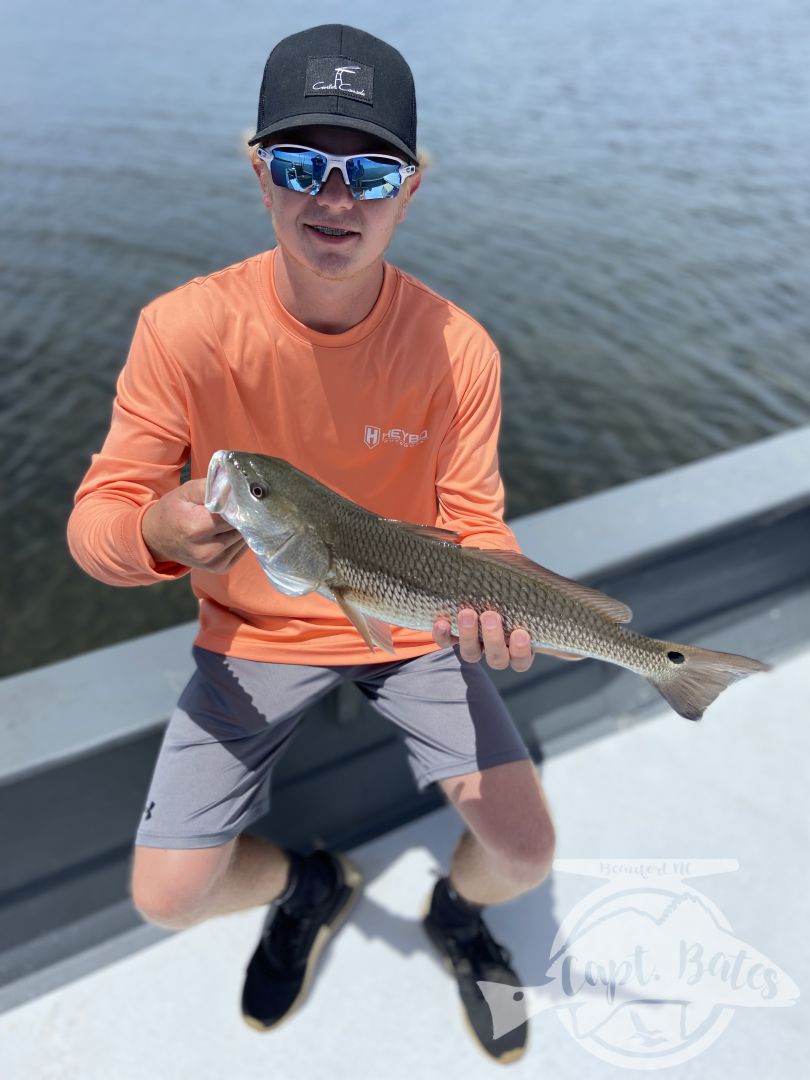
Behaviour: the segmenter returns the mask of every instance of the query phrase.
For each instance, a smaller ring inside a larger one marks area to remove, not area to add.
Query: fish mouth
[[[206,509],[212,513],[221,513],[228,508],[232,493],[227,464],[228,451],[220,450],[213,454],[208,467],[204,504]]]

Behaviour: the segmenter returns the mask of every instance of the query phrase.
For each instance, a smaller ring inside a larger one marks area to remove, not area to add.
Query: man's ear
[[[421,184],[422,180],[421,172],[418,172],[408,178],[406,187],[404,191],[400,192],[401,202],[397,219],[397,224],[404,220],[410,200],[413,196]]]
[[[251,148],[250,158],[252,167],[259,181],[263,195],[263,203],[268,210],[272,210],[272,204],[270,190],[270,183],[266,167],[262,159],[258,158],[255,148]]]

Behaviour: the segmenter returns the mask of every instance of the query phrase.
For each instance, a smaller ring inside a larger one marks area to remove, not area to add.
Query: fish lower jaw
[[[213,455],[210,462],[206,482],[206,488],[204,500],[205,508],[211,513],[216,513],[224,516],[235,509],[235,502],[226,464],[225,465],[226,452],[219,450]]]

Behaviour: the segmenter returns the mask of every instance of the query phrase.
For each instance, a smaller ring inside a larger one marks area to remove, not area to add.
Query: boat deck
[[[351,852],[367,881],[365,893],[344,929],[325,952],[311,995],[297,1014],[275,1032],[259,1034],[242,1023],[238,1007],[244,966],[255,944],[264,908],[221,917],[180,933],[165,933],[148,926],[107,943],[85,959],[85,974],[0,1015],[0,1060],[7,1080],[140,1080],[175,1077],[295,1080],[309,1076],[356,1077],[491,1076],[495,1067],[472,1043],[462,1022],[455,987],[422,933],[418,918],[435,873],[446,866],[460,829],[456,813],[446,806]],[[567,912],[601,882],[563,869],[564,860],[666,860],[671,864],[706,859],[737,860],[738,870],[693,879],[691,883],[727,919],[736,937],[781,971],[780,994],[790,996],[790,978],[802,996],[791,1007],[737,1007],[728,1026],[697,1056],[667,1070],[671,1077],[721,1076],[766,1077],[795,1075],[810,1056],[810,1027],[805,990],[810,979],[806,931],[810,834],[806,784],[810,742],[810,648],[781,659],[774,670],[732,687],[711,707],[703,723],[693,725],[664,709],[640,723],[556,755],[541,768],[558,827],[558,860],[547,883],[531,893],[487,912],[492,932],[510,949],[526,986],[543,984],[552,942]],[[617,1065],[590,1052],[599,1040],[592,1035],[579,1041],[564,1026],[571,1007],[542,1010],[532,1019],[529,1050],[510,1070],[515,1077],[596,1078],[618,1075]],[[651,1053],[646,1068],[666,1063]]]

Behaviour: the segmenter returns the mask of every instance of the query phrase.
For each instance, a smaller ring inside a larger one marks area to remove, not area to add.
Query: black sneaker
[[[314,860],[328,861],[333,868],[334,883],[325,899],[315,906],[302,907],[294,895],[283,904],[271,904],[264,923],[260,940],[247,968],[242,997],[242,1015],[247,1024],[260,1031],[269,1030],[291,1015],[303,1002],[309,989],[319,957],[327,943],[344,922],[361,891],[362,875],[345,855],[318,850],[303,861],[304,866]]]
[[[428,936],[442,956],[445,965],[457,981],[466,1023],[477,1045],[489,1058],[503,1064],[518,1060],[525,1052],[528,1036],[528,1020],[495,1038],[491,1009],[477,983],[486,981],[518,987],[522,985],[511,965],[511,953],[495,941],[479,913],[468,915],[465,923],[451,923],[441,918],[437,896],[445,887],[445,879],[439,879],[426,905],[423,917],[423,925]]]

